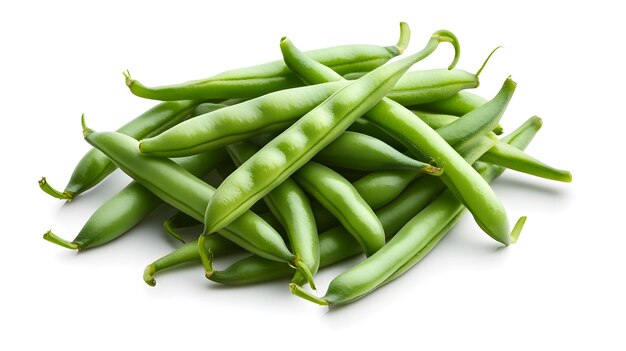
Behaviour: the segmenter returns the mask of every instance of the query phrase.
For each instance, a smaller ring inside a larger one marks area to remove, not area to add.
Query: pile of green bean
[[[443,29],[433,33],[422,50],[387,64],[406,50],[410,35],[409,27],[402,22],[400,38],[394,46],[349,45],[302,52],[286,37],[279,42],[283,60],[225,72],[206,79],[167,86],[147,87],[124,72],[127,87],[138,97],[163,101],[114,132],[97,132],[88,128],[83,115],[83,135],[92,148],[78,163],[64,191],[55,190],[43,177],[38,184],[47,194],[69,201],[100,183],[117,167],[135,180],[97,209],[72,242],[47,231],[44,239],[73,250],[83,250],[107,243],[127,232],[165,202],[179,211],[164,221],[164,231],[184,243],[180,248],[146,266],[143,280],[154,287],[156,272],[191,262],[203,265],[207,279],[227,285],[247,284],[289,277],[291,293],[321,305],[341,304],[358,299],[401,275],[427,254],[456,223],[466,208],[484,232],[505,246],[515,242],[527,217],[521,217],[511,229],[504,206],[488,184],[507,168],[548,179],[571,182],[571,174],[543,163],[524,152],[543,122],[536,115],[503,138],[500,121],[517,85],[510,77],[505,79],[499,92],[490,101],[465,90],[478,87],[480,74],[491,54],[476,74],[455,68],[461,51],[456,35]],[[304,286],[316,289],[314,278],[318,269],[364,252],[366,258],[331,281],[324,297],[318,297]],[[456,52],[448,68],[410,71],[411,67],[434,52],[440,43],[450,43]],[[214,267],[213,258],[246,252],[250,254],[220,271]],[[181,228],[204,227],[197,239],[186,243]]]

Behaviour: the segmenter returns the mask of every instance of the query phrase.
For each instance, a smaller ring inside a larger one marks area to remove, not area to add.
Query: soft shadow
[[[550,196],[554,196],[558,198],[565,198],[571,193],[571,189],[563,189],[559,187],[555,187],[547,185],[541,184],[531,181],[525,181],[517,178],[511,177],[502,177],[497,180],[497,185],[505,187],[512,188],[516,190],[527,192],[532,192],[537,194]]]

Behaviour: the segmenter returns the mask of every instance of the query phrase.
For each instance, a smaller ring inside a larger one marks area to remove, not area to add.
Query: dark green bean
[[[279,90],[296,87],[302,84],[298,78],[290,72],[281,59],[265,64],[228,71],[206,79],[193,81],[176,85],[156,87],[147,87],[130,77],[129,73],[125,71],[126,84],[134,95],[146,98],[160,100],[176,100],[191,99],[195,100],[226,99],[235,97],[244,98],[256,97]],[[333,68],[337,73],[342,74],[353,72],[370,71],[382,65],[392,58],[402,53],[408,44],[410,36],[410,29],[406,23],[400,23],[400,38],[395,46],[384,47],[369,45],[350,45],[334,47],[311,51],[305,53],[311,58]]]
[[[54,189],[47,181],[44,176],[39,182],[40,188],[45,192],[57,198],[70,201],[76,196],[91,188],[99,183],[117,168],[103,153],[95,149],[91,149],[83,157],[76,166],[66,187],[63,192]],[[141,139],[157,135],[188,118],[196,103],[192,101],[173,101],[171,102],[161,103],[137,117],[125,125],[118,129],[118,132],[128,135],[136,139]]]

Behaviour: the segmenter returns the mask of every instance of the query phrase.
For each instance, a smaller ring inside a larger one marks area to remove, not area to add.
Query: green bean
[[[434,198],[444,190],[445,186],[434,177],[423,177],[413,183],[400,195],[392,202],[376,211],[387,237],[392,237],[396,231],[430,202]],[[255,255],[239,260],[227,268],[218,272],[211,277],[213,281],[225,284],[234,285],[248,284],[289,277],[288,266],[279,262],[271,261]],[[350,233],[342,225],[326,231],[319,236],[320,250],[320,267],[325,267],[348,258],[362,252],[362,248]]]
[[[156,260],[145,268],[143,277],[145,282],[151,286],[155,286],[157,281],[153,278],[157,272],[186,263],[201,262],[200,256],[198,252],[198,244],[196,240],[187,243],[176,250],[165,256]],[[214,256],[223,256],[235,252],[242,251],[240,247],[236,245],[231,241],[221,236],[212,236],[204,240],[205,250],[210,250]],[[287,265],[285,265],[292,273],[294,270]]]
[[[400,194],[392,201],[375,211],[384,229],[386,238],[391,238],[398,230],[427,205],[433,199],[445,189],[445,185],[434,177],[423,177],[413,182]],[[269,280],[288,276],[285,272],[287,266],[276,262],[271,262],[256,255],[243,259],[233,264],[212,277],[213,281],[232,285],[245,284]],[[358,243],[347,231],[342,225],[328,230],[320,235],[320,266],[323,267],[345,259],[363,251]],[[488,150],[494,144],[481,142],[479,138],[473,141],[474,149],[467,148],[461,151],[466,162],[473,162]],[[363,187],[360,191],[364,198],[372,198],[370,192],[381,192],[381,189]],[[525,133],[529,135],[533,133]]]
[[[384,245],[384,231],[382,226],[373,211],[349,182],[339,174],[324,166],[310,161],[294,173],[293,177],[302,188],[332,213],[359,243],[368,257]]]
[[[73,172],[70,179],[63,192],[58,191],[51,186],[44,176],[39,182],[40,188],[45,192],[54,197],[65,200],[70,201],[76,196],[86,191],[99,183],[117,168],[104,154],[95,149],[90,149],[78,163]],[[125,134],[137,139],[140,139],[157,135],[188,118],[196,103],[192,101],[174,101],[159,104],[118,129],[118,132]]]
[[[120,133],[112,132],[93,132],[83,124],[85,139],[93,146],[99,149],[115,162],[122,170],[169,204],[199,220],[203,220],[203,214],[208,202],[214,194],[214,188],[190,174],[173,161],[166,159],[159,159],[142,155],[139,151],[137,141]],[[290,252],[281,236],[266,222],[252,212],[246,211],[227,228],[223,228],[219,233],[243,248],[267,258],[291,263],[297,267],[299,262],[295,262],[295,256]],[[203,245],[207,235],[203,235],[198,241],[198,245]],[[204,259],[205,268],[210,273],[209,260]]]
[[[490,150],[481,157],[481,161],[505,167],[509,169],[548,179],[566,182],[571,182],[572,177],[569,171],[557,169],[542,162],[530,156],[520,149],[513,147],[502,141],[498,141]],[[434,114],[412,111],[429,125],[432,129],[439,129],[457,120],[458,117],[448,115]],[[541,123],[541,121],[537,116],[529,120],[534,123]]]
[[[209,113],[226,107],[231,105],[229,105],[222,103],[203,103],[196,106],[193,112],[193,116],[197,116]]]
[[[384,171],[371,173],[353,183],[354,188],[362,197],[365,202],[373,209],[380,208],[395,198],[413,181],[422,175],[423,173],[415,171],[397,170],[399,171]]]
[[[522,172],[544,178],[564,182],[572,182],[572,176],[569,171],[557,169],[550,166],[528,155],[522,151],[505,143],[496,143],[492,149],[481,158],[482,161]]]
[[[318,235],[314,216],[307,197],[293,179],[287,179],[263,198],[269,209],[286,230],[292,249],[298,260],[303,263],[299,266],[305,268],[298,271],[293,281],[301,286],[305,280],[315,289],[312,277],[317,271],[319,267],[319,246]],[[240,165],[251,157],[258,151],[257,147],[249,142],[240,142],[226,147],[235,164]]]
[[[483,135],[494,129],[497,125],[516,88],[516,84],[510,77],[506,79],[497,95],[491,100],[477,108],[466,114],[453,123],[436,130],[449,144],[454,145],[459,144],[472,137],[461,132],[468,129],[474,129],[478,135]],[[474,115],[496,116],[492,118],[472,118]]]
[[[461,91],[446,99],[438,100],[414,106],[413,109],[416,109],[420,111],[458,116],[462,116],[485,104],[487,100],[478,95],[465,91]]]
[[[394,148],[398,150],[404,150],[405,146],[392,136],[377,125],[362,118],[358,118],[347,130],[357,132],[371,136],[376,138],[384,142]]]
[[[237,69],[225,72],[206,79],[193,81],[175,85],[156,87],[147,87],[130,77],[130,73],[125,71],[126,84],[134,95],[145,98],[160,100],[180,100],[187,99],[198,100],[238,98],[252,98],[276,91],[301,86],[301,82],[285,65],[282,60],[275,61],[255,66]],[[309,57],[331,67],[340,74],[358,71],[370,71],[382,65],[392,58],[402,53],[408,44],[410,36],[410,29],[406,23],[400,23],[400,38],[395,46],[384,47],[369,45],[350,45],[333,47],[306,52]]]
[[[388,98],[406,106],[416,105],[432,101],[434,96],[438,99],[445,99],[453,96],[461,90],[478,87],[479,83],[478,74],[473,74],[463,70],[455,69],[452,70],[444,69],[419,70],[419,74],[407,75],[396,84],[394,88],[387,96]],[[416,94],[414,87],[418,84],[423,87],[422,94]]]
[[[70,242],[60,238],[50,231],[44,234],[44,239],[70,249],[83,250],[104,244],[118,237],[127,232],[163,203],[161,199],[137,182],[133,181],[127,186],[99,207],[87,221],[74,240]],[[194,176],[202,176],[209,172],[217,163],[226,158],[226,152],[219,150],[181,159],[177,162]]]
[[[487,100],[478,95],[465,91],[459,91],[458,93],[446,99],[439,100],[428,102],[411,107],[420,111],[441,114],[452,115],[460,117],[468,113],[485,104]],[[493,131],[497,136],[503,133],[503,129],[501,125],[497,125]]]
[[[307,300],[323,305],[335,305],[347,303],[363,297],[402,274],[416,263],[429,252],[444,235],[451,229],[461,216],[464,206],[455,196],[451,190],[447,190],[412,219],[380,250],[376,253],[335,278],[330,284],[325,296],[321,298],[314,296],[297,286],[290,285],[292,293]],[[501,173],[504,168],[492,167],[487,168],[482,174],[486,181],[491,181]],[[521,217],[513,231],[512,239],[516,240],[525,221],[525,217]]]
[[[401,153],[392,147],[378,139],[364,134],[348,131],[345,132],[319,152],[312,160],[330,166],[335,166],[365,171],[426,169],[430,173],[439,171],[432,166],[416,160]]]
[[[485,128],[490,126],[494,128],[510,100],[516,84],[508,78],[496,98],[477,109],[467,114],[454,123],[444,128],[443,137],[429,127],[406,108],[386,98],[365,114],[364,118],[379,125],[412,150],[416,156],[425,155],[446,169],[441,178],[446,184],[468,208],[481,228],[494,239],[506,245],[510,244],[510,236],[508,220],[503,205],[489,186],[475,170],[450,146],[468,139],[467,129],[474,129],[478,132],[486,132]],[[313,83],[341,80],[342,78],[324,66],[307,58],[288,41],[283,39],[281,43],[281,49],[286,64],[305,81]],[[449,144],[446,139],[450,139]]]
[[[141,140],[140,147],[142,153],[167,157],[185,156],[228,145],[257,135],[286,129],[295,120],[307,113],[338,90],[345,83],[331,83],[310,87],[302,87],[270,93],[261,97],[254,99],[210,113],[196,117],[179,126],[157,136]]]
[[[451,41],[458,49],[458,45],[452,33],[441,31],[435,33],[422,51],[400,60],[376,69],[360,79],[351,82],[301,118],[288,129],[265,146],[253,157],[247,161],[228,177],[218,188],[208,206],[205,215],[205,232],[210,233],[223,227],[236,218],[258,200],[287,178],[296,170],[307,162],[318,152],[339,135],[357,118],[377,104],[386,95],[405,72],[415,63],[431,54],[441,41]],[[452,66],[458,59],[458,51]]]

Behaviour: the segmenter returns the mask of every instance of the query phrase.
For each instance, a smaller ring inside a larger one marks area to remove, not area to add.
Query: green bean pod
[[[292,249],[298,260],[303,263],[299,266],[305,268],[298,271],[293,281],[301,286],[306,280],[310,283],[311,287],[315,288],[312,277],[317,271],[319,267],[319,247],[318,234],[313,213],[307,197],[293,179],[287,179],[263,198],[270,210],[286,230]],[[233,160],[237,165],[241,165],[258,151],[258,147],[249,142],[242,142],[229,145],[227,149]]]
[[[570,172],[566,170],[561,170],[550,166],[536,159],[522,151],[512,146],[505,143],[497,143],[492,149],[481,158],[481,161],[500,166],[547,179],[565,182],[572,182],[572,176]]]
[[[140,149],[142,153],[165,157],[174,157],[190,155],[216,148],[220,148],[232,143],[248,139],[253,136],[271,132],[284,130],[296,120],[310,111],[346,84],[340,83],[321,84],[314,87],[303,87],[269,93],[270,94],[193,118],[157,136],[141,140]]]
[[[431,250],[436,244],[454,225],[460,218],[464,208],[463,204],[457,199],[451,190],[447,190],[412,219],[380,250],[370,257],[333,279],[324,297],[319,298],[294,285],[290,286],[292,293],[310,301],[323,305],[335,305],[347,303],[359,299],[399,276],[415,264]],[[488,183],[500,174],[504,168],[490,166],[481,174]],[[515,226],[512,239],[516,240],[526,218],[522,217]],[[523,143],[513,144],[518,147],[525,148]]]
[[[156,286],[156,281],[153,277],[157,272],[186,263],[192,263],[194,262],[201,263],[201,259],[198,250],[198,244],[195,240],[185,244],[176,250],[160,258],[145,267],[143,277],[144,281],[151,286]],[[232,253],[241,251],[241,248],[228,239],[218,235],[207,238],[204,242],[204,250],[210,250],[216,258]],[[293,269],[287,265],[283,265],[292,273]]]
[[[161,199],[136,181],[135,180],[100,206],[87,221],[74,240],[69,242],[60,238],[50,231],[43,235],[45,239],[70,249],[83,250],[104,244],[118,237],[127,232],[163,203]],[[203,176],[216,166],[220,162],[226,158],[226,153],[222,150],[216,150],[210,152],[177,160],[180,165],[190,173],[197,177]]]
[[[418,74],[407,75],[396,84],[394,88],[387,96],[388,98],[406,106],[416,105],[452,97],[460,91],[465,89],[469,89],[478,87],[479,83],[478,75],[457,69],[450,70],[445,69],[420,70]],[[423,87],[418,93],[415,89],[415,85]]]
[[[373,172],[358,180],[353,182],[353,186],[367,204],[373,209],[378,209],[391,201],[401,194],[408,185],[423,174],[423,172],[402,170],[396,171],[389,171]]]
[[[356,132],[368,135],[376,138],[384,142],[394,148],[398,150],[404,150],[405,146],[379,126],[363,118],[359,118],[346,130]]]
[[[131,78],[129,73],[125,71],[126,84],[134,95],[145,98],[160,100],[180,100],[187,99],[198,100],[240,98],[252,98],[276,91],[301,86],[302,82],[287,68],[282,60],[275,61],[255,66],[237,69],[225,72],[206,79],[187,82],[182,84],[156,87],[148,87]],[[307,56],[332,68],[339,74],[354,72],[370,71],[382,65],[392,58],[402,53],[408,44],[410,36],[410,29],[406,23],[400,23],[400,37],[396,45],[385,47],[370,45],[349,45],[326,48],[307,52]]]
[[[412,108],[421,111],[442,114],[452,115],[460,117],[468,113],[485,104],[487,100],[473,93],[465,91],[460,91],[448,98],[420,104]]]
[[[431,170],[436,171],[431,165],[416,160],[401,153],[392,147],[380,140],[365,134],[348,131],[345,132],[319,152],[312,160],[330,166],[334,166],[365,171],[400,170]]]
[[[376,210],[376,214],[384,228],[386,238],[390,238],[394,234],[434,198],[445,189],[444,184],[431,177],[424,177],[411,183],[396,197]],[[234,263],[225,270],[217,271],[211,276],[211,280],[221,283],[239,285],[292,276],[293,271],[288,265],[256,256],[251,256]],[[326,229],[319,237],[320,245],[320,267],[327,266],[362,252],[361,246],[343,226],[339,226]],[[374,193],[381,193],[387,186],[381,190],[365,184],[377,183],[375,176],[363,183],[357,182],[353,184],[365,200],[375,198]],[[490,146],[479,143],[475,143],[476,150],[465,150],[469,153],[463,155],[468,161],[472,161],[484,153]],[[177,261],[168,260],[172,264],[164,268],[186,263],[192,261],[199,261],[199,254],[196,249],[195,255],[188,258],[182,255],[178,255],[174,252],[167,256],[180,257]],[[537,132],[536,123],[530,124],[526,123],[521,129],[530,138]],[[317,216],[325,208],[316,208],[313,213]],[[383,174],[392,172],[379,172],[382,178],[386,178]],[[402,177],[401,182],[407,181]],[[367,202],[371,207],[374,204]]]
[[[385,98],[362,117],[377,124],[406,145],[418,157],[426,156],[445,169],[442,179],[446,184],[468,208],[481,228],[494,239],[506,245],[510,243],[509,223],[503,205],[483,178],[450,146],[465,141],[472,136],[466,132],[472,130],[479,134],[491,130],[497,124],[513,93],[516,84],[508,78],[496,98],[444,128],[441,136],[403,106],[389,99]],[[281,49],[286,64],[307,82],[314,83],[342,80],[343,78],[317,62],[308,59],[287,40],[282,40]]]
[[[423,177],[413,182],[400,194],[392,201],[375,211],[384,229],[386,238],[390,238],[405,224],[418,213],[433,199],[445,189],[444,184],[434,177]],[[232,285],[249,284],[288,276],[286,265],[264,259],[258,256],[251,256],[234,263],[211,279],[217,282]],[[328,230],[320,235],[320,266],[323,267],[337,262],[362,252],[360,245],[347,231],[342,225]],[[478,140],[473,143],[476,148],[463,150],[463,156],[468,162],[472,162],[489,149],[493,143],[484,143]],[[364,187],[361,193],[366,199],[372,196],[366,192],[382,192],[376,189]]]
[[[117,168],[103,153],[95,149],[90,149],[83,157],[76,166],[63,192],[54,189],[47,181],[44,176],[39,182],[40,188],[45,192],[54,197],[65,200],[70,201],[76,196],[91,188],[99,183]],[[136,139],[141,139],[157,135],[188,118],[196,103],[192,101],[173,101],[171,102],[161,103],[142,114],[126,124],[116,131],[130,136]]]
[[[548,165],[534,158],[523,151],[508,144],[504,141],[498,141],[494,146],[481,157],[481,161],[489,163],[538,177],[565,182],[571,182],[572,177],[570,172],[565,170],[561,170]],[[433,129],[438,129],[450,124],[458,119],[458,117],[449,115],[425,113],[420,111],[412,111]],[[541,120],[535,116],[528,121],[531,123],[541,123]]]
[[[377,104],[413,64],[430,55],[442,41],[453,42],[458,49],[458,44],[451,32],[439,31],[433,35],[423,50],[408,57],[378,68],[359,79],[351,82],[301,118],[288,129],[262,148],[256,155],[248,160],[227,178],[217,189],[206,210],[205,217],[205,231],[210,233],[224,227],[293,173],[338,136],[355,120]],[[457,51],[452,66],[458,59]],[[276,175],[268,178],[268,174]]]
[[[309,194],[318,201],[338,219],[341,223],[355,238],[368,256],[374,253],[384,245],[384,230],[374,212],[351,184],[339,174],[324,166],[310,161],[293,174],[293,179]]]
[[[162,159],[144,156],[140,153],[138,147],[138,142],[134,139],[117,132],[94,132],[84,126],[84,132],[85,138],[89,143],[103,152],[117,164],[119,168],[169,204],[199,220],[203,220],[203,214],[208,202],[214,194],[214,188],[190,174],[179,165],[168,159]],[[297,264],[294,260],[295,256],[290,252],[281,236],[266,222],[252,212],[244,211],[231,225],[219,231],[220,234],[245,249],[267,258]],[[204,260],[206,269],[210,272],[210,260]],[[199,245],[203,245],[207,236],[202,236],[199,240]]]
[[[445,185],[433,177],[423,177],[407,187],[405,191],[389,204],[376,211],[387,237],[391,237],[409,220],[445,189]],[[291,273],[287,265],[277,262],[268,260],[258,256],[250,256],[234,263],[227,268],[218,272],[211,277],[212,281],[230,285],[237,285],[248,284],[289,277]],[[325,267],[348,258],[362,252],[362,247],[342,225],[326,231],[319,236],[320,252],[320,267]]]

